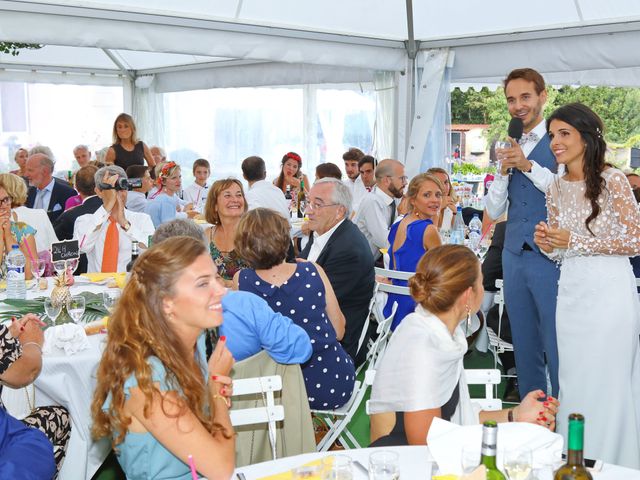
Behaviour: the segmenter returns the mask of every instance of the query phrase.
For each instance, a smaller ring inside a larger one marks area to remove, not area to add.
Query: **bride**
[[[634,468],[640,468],[640,309],[634,277],[628,257],[640,254],[640,214],[628,181],[622,172],[605,164],[606,143],[603,138],[603,125],[601,119],[587,107],[577,102],[559,108],[546,120],[552,150],[559,164],[565,164],[565,174],[555,179],[547,193],[548,225],[543,222],[536,226],[535,243],[547,254],[561,263],[556,319],[559,359],[560,409],[557,416],[558,432],[567,437],[567,416],[574,412],[583,413],[586,419],[584,456]]]

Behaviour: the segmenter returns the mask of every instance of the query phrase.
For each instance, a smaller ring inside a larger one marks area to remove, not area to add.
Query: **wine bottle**
[[[300,188],[297,197],[297,218],[304,218],[304,213],[305,199],[306,199],[304,191],[304,180],[300,179]]]
[[[583,451],[584,435],[584,417],[580,414],[569,414],[568,437],[568,447],[567,462],[556,471],[554,476],[554,480],[592,480],[593,477],[584,465]]]
[[[496,464],[497,446],[497,433],[498,429],[496,421],[486,421],[483,425],[483,429],[481,453],[481,464],[486,467],[486,480],[506,480],[505,475],[498,469]]]
[[[130,272],[132,269],[139,255],[139,247],[138,242],[134,240],[133,242],[132,240],[131,260],[129,262],[126,266],[126,272]]]

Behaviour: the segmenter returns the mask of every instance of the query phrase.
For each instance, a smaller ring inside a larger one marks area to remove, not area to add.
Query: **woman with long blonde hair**
[[[451,230],[455,216],[457,213],[457,207],[459,200],[452,186],[449,174],[445,169],[438,167],[429,168],[426,173],[433,175],[439,180],[442,186],[443,195],[443,199],[437,224],[437,227],[446,230]]]
[[[109,437],[116,450],[119,462],[129,479],[142,478],[189,478],[188,455],[192,456],[199,472],[210,479],[229,479],[234,469],[234,438],[228,410],[231,391],[229,374],[234,361],[226,346],[226,339],[221,337],[207,363],[205,352],[205,329],[217,327],[222,323],[222,298],[226,292],[205,246],[201,241],[188,237],[173,237],[153,246],[137,259],[121,297],[110,318],[107,344],[97,374],[97,385],[92,405],[93,433],[96,438]]]
[[[125,170],[132,165],[144,165],[145,160],[150,167],[154,167],[156,162],[147,145],[137,137],[137,131],[135,123],[132,117],[125,113],[120,113],[114,122],[112,135],[113,143],[108,149],[106,153],[105,160],[106,164],[114,164],[121,167]]]

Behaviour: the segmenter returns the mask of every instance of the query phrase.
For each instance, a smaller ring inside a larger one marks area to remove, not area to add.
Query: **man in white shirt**
[[[126,174],[122,168],[114,165],[108,165],[98,170],[95,175],[96,187],[96,194],[103,200],[103,205],[97,209],[95,213],[81,216],[75,221],[74,236],[79,242],[81,251],[87,255],[89,272],[124,272],[131,257],[131,241],[138,241],[143,247],[147,244],[149,236],[154,233],[154,227],[150,217],[146,213],[131,212],[125,209],[127,194],[126,190],[117,190],[113,188],[119,178],[127,178]]]
[[[388,238],[389,228],[394,222],[396,215],[397,199],[402,198],[407,181],[403,164],[396,160],[386,159],[380,162],[375,172],[376,184],[372,191],[365,195],[354,218],[355,223],[368,241],[374,259],[378,259],[381,255],[380,248],[388,248]]]
[[[358,163],[365,155],[360,149],[351,147],[348,151],[343,154],[343,157],[347,179],[342,182],[348,187],[352,197],[352,206],[353,212],[357,212],[361,201],[367,191],[363,182],[360,177]]]
[[[525,133],[519,142],[510,139],[511,147],[498,152],[503,161],[501,171],[497,173],[485,199],[486,211],[492,219],[497,219],[508,209],[508,213],[504,245],[502,256],[505,301],[509,314],[518,379],[518,386],[521,399],[530,391],[540,389],[547,392],[547,371],[551,382],[551,395],[557,396],[559,388],[558,381],[558,357],[555,324],[555,316],[559,268],[541,252],[533,240],[535,225],[547,218],[545,192],[555,176],[557,165],[549,146],[550,142],[546,129],[543,112],[547,96],[544,79],[537,71],[527,68],[512,70],[504,81],[507,104],[510,115],[514,118],[522,118]]]
[[[127,193],[126,207],[127,211],[144,213],[147,205],[147,195],[153,186],[154,184],[153,180],[150,175],[149,168],[147,165],[130,165],[126,171],[127,176],[130,180],[137,179],[141,179],[141,187],[133,189]]]
[[[359,174],[362,181],[368,193],[372,190],[375,185],[376,181],[375,175],[376,159],[369,155],[365,155],[359,160],[358,164]]]
[[[264,160],[257,156],[252,156],[244,159],[241,166],[244,178],[248,183],[248,189],[245,195],[249,210],[260,207],[265,208],[269,208],[279,213],[285,218],[289,220],[289,203],[286,199],[281,189],[277,188],[273,183],[266,180],[266,168]]]
[[[201,213],[202,213],[205,205],[209,187],[207,181],[210,175],[210,163],[205,159],[197,159],[193,165],[192,170],[195,180],[195,182],[183,191],[183,199],[186,203],[190,203],[193,205],[193,209]]]
[[[77,145],[73,150],[73,154],[80,169],[85,166],[90,162],[91,158],[91,152],[87,145]]]

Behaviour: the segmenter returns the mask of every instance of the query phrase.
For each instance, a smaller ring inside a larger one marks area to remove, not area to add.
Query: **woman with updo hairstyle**
[[[288,317],[305,330],[310,337],[313,351],[310,359],[301,365],[311,409],[336,409],[345,404],[351,396],[355,380],[354,363],[338,341],[344,336],[345,320],[328,277],[320,266],[311,262],[286,263],[285,259],[290,242],[289,237],[290,227],[288,221],[272,209],[258,208],[250,211],[240,220],[235,243],[236,250],[251,268],[243,269],[233,278],[240,290],[250,292],[264,299],[274,311]]]
[[[290,186],[290,190],[293,198],[296,198],[297,193],[300,189],[301,179],[304,183],[304,190],[306,194],[310,187],[309,181],[306,175],[301,172],[302,159],[296,152],[288,152],[283,157],[281,163],[281,171],[278,177],[273,181],[274,185],[281,189],[283,193],[287,191],[287,186]]]
[[[376,373],[370,400],[372,446],[408,445],[425,445],[432,421],[436,417],[462,425],[494,420],[500,422],[515,421],[535,423],[554,430],[557,401],[549,397],[543,403],[538,400],[546,396],[542,390],[531,391],[516,408],[497,411],[482,411],[470,398],[464,374],[463,359],[468,347],[462,325],[480,306],[483,296],[482,275],[479,261],[472,251],[461,245],[444,245],[429,250],[418,263],[416,273],[409,281],[410,292],[417,304],[415,311],[406,317],[393,334]]]
[[[222,299],[226,292],[204,243],[194,238],[180,236],[167,239],[148,249],[138,258],[109,321],[109,333],[103,355],[97,371],[97,384],[92,402],[93,434],[95,439],[108,438],[128,479],[191,478],[188,456],[192,456],[199,474],[211,479],[229,479],[234,470],[235,446],[234,434],[229,417],[229,398],[232,393],[230,373],[234,360],[227,347],[225,337],[220,337],[208,362],[205,353],[205,330],[220,326],[223,319]]]
[[[438,229],[449,230],[452,228],[454,219],[457,212],[457,207],[459,200],[452,186],[449,174],[445,169],[438,167],[429,168],[426,173],[430,174],[439,179],[442,186],[443,197],[441,207],[441,209],[437,224]]]
[[[388,237],[389,247],[389,268],[396,271],[415,272],[418,262],[425,252],[442,244],[436,225],[443,197],[443,187],[437,177],[426,173],[415,176],[410,182],[405,196],[407,200],[408,212],[402,220],[391,225]],[[383,312],[386,317],[390,317],[394,303],[399,304],[392,322],[391,329],[395,329],[406,315],[414,311],[415,303],[412,298],[404,295],[390,293]],[[392,279],[392,284],[406,286],[408,281]]]

